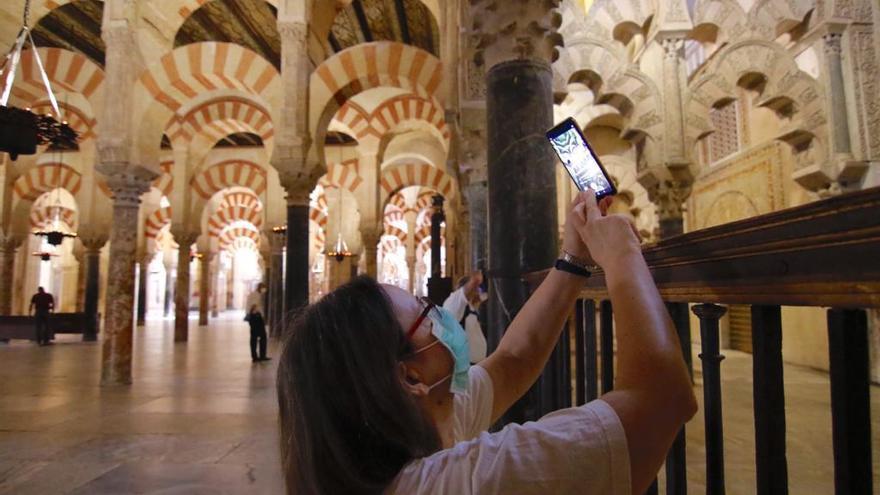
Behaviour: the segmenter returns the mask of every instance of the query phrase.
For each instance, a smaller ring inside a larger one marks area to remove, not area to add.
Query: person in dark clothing
[[[46,292],[43,287],[39,287],[37,293],[32,296],[31,302],[29,308],[29,314],[34,315],[35,317],[36,332],[38,344],[42,346],[51,344],[50,340],[49,319],[50,313],[54,312],[54,299],[52,295]]]
[[[253,292],[247,297],[246,306],[246,320],[249,324],[250,328],[250,346],[252,361],[255,363],[261,361],[267,361],[272,359],[266,356],[267,352],[267,336],[265,328],[265,318],[264,299],[266,291],[266,285],[261,283],[257,286],[257,290]],[[259,341],[259,356],[257,353],[257,341]]]

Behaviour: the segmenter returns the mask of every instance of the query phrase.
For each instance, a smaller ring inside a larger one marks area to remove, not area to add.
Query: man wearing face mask
[[[267,356],[267,336],[265,328],[265,315],[264,302],[266,290],[265,284],[259,283],[255,291],[249,294],[246,300],[246,313],[245,320],[249,323],[250,329],[250,349],[252,360],[255,363],[272,359]],[[259,356],[257,353],[257,344],[259,340]]]
[[[475,364],[485,359],[487,350],[486,339],[480,324],[478,312],[480,304],[486,300],[487,296],[481,289],[483,278],[482,272],[476,271],[471,276],[462,278],[459,282],[459,287],[443,302],[443,308],[450,312],[466,331],[470,352],[470,363]]]

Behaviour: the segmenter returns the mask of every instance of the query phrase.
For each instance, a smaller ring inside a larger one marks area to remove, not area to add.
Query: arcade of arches
[[[549,267],[557,255],[561,221],[575,188],[543,140],[543,131],[570,115],[576,119],[621,191],[612,210],[632,217],[646,242],[880,185],[880,8],[874,0],[573,0],[498,2],[487,0],[158,0],[32,0],[30,20],[38,50],[66,120],[81,134],[77,149],[38,149],[38,154],[0,161],[0,315],[24,314],[38,285],[54,294],[60,312],[85,312],[91,319],[84,339],[103,342],[99,381],[106,386],[139,382],[131,366],[142,326],[167,321],[178,345],[239,309],[259,281],[267,282],[270,333],[281,335],[285,312],[303,306],[359,272],[423,295],[479,268],[488,269],[493,295],[517,308],[523,301],[520,274]],[[820,309],[784,308],[786,363],[828,370],[828,342]],[[31,49],[24,51],[10,104],[48,112],[50,108]],[[19,28],[24,1],[10,0],[0,5],[0,46],[10,46]],[[722,321],[723,347],[742,348],[751,330],[741,328],[741,312],[731,311]],[[487,317],[490,347],[509,320],[508,308],[490,304]],[[30,232],[55,227],[78,235],[55,248]],[[872,313],[872,357],[880,353],[880,317]],[[873,358],[872,379],[880,382],[880,360]],[[343,242],[349,255],[332,257]],[[49,251],[48,262],[32,255]]]

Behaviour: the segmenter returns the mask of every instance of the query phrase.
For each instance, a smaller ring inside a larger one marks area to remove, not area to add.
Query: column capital
[[[178,245],[180,250],[187,250],[195,243],[199,236],[199,232],[190,230],[183,226],[176,225],[172,225],[170,231],[175,241]]]
[[[842,33],[834,31],[829,31],[822,35],[824,53],[827,55],[841,56],[842,52]]]
[[[21,246],[26,236],[17,233],[7,232],[0,228],[0,250],[7,252],[14,251]]]
[[[664,54],[667,59],[681,59],[684,55],[684,44],[687,33],[674,32],[660,33],[657,35],[657,39],[664,51]]]
[[[156,172],[145,167],[122,161],[101,161],[96,167],[97,171],[105,176],[107,185],[111,191],[115,204],[131,206],[137,206],[140,202],[140,196],[149,190],[151,182],[159,176]]]
[[[557,31],[563,19],[557,9],[561,0],[506,2],[499,2],[495,0],[472,0],[470,8],[471,31],[475,46],[474,61],[478,64],[490,68],[503,62],[528,59],[551,63],[558,58],[556,47],[563,44],[562,36]]]
[[[278,20],[277,25],[282,44],[289,43],[295,43],[299,45],[303,45],[305,44],[308,32],[308,26],[306,22],[302,20]]]
[[[287,194],[287,202],[289,206],[308,206],[310,201],[310,195],[317,185],[319,179],[325,172],[322,167],[314,166],[307,170],[287,171],[279,171],[279,179]]]
[[[264,232],[269,242],[270,253],[275,255],[282,254],[286,244],[286,231],[281,231],[277,232],[272,229],[266,229]]]
[[[683,218],[683,206],[685,202],[690,195],[692,187],[692,183],[680,181],[661,181],[654,187],[648,190],[649,196],[657,208],[659,220],[671,220]]]
[[[362,243],[365,249],[371,249],[376,250],[380,239],[383,233],[383,229],[376,227],[361,225],[360,230]]]
[[[87,225],[80,228],[78,232],[78,238],[86,250],[86,254],[92,254],[99,253],[109,238],[109,232],[105,229],[88,225]]]

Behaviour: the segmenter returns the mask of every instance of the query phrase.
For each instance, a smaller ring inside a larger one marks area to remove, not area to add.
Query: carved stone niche
[[[558,9],[560,0],[528,0],[512,1],[490,0],[472,0],[470,11],[472,41],[474,48],[474,61],[479,65],[490,68],[504,61],[530,59],[552,63],[558,56],[556,46],[562,46],[562,37],[557,31],[563,21]]]

